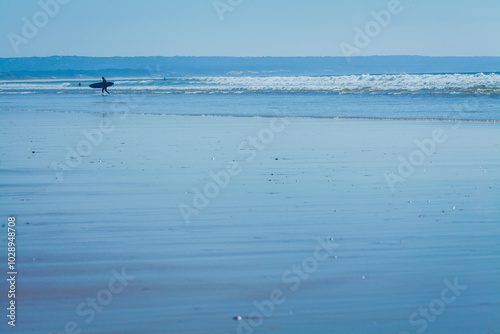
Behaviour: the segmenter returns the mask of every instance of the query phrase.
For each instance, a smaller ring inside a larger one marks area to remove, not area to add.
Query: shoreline
[[[428,118],[406,118],[390,117],[386,118],[382,117],[355,117],[333,116],[297,116],[263,115],[206,115],[190,114],[144,113],[134,112],[136,113],[129,112],[125,113],[115,112],[94,112],[72,111],[60,111],[44,110],[41,112],[54,113],[64,113],[87,114],[119,115],[153,116],[182,117],[208,117],[231,118],[259,118],[270,119],[274,118],[279,119],[323,119],[336,120],[334,119],[343,120],[362,120],[385,121],[412,121],[435,122],[452,122],[475,123],[499,123],[500,119],[489,119],[485,120],[481,119],[450,119]],[[100,103],[108,103],[112,104],[117,103],[125,103],[123,102],[97,102]]]

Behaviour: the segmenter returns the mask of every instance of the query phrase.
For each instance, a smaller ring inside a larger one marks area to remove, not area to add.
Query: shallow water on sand
[[[262,116],[334,117],[399,118],[436,119],[500,120],[500,99],[488,96],[393,95],[347,95],[310,93],[292,94],[206,94],[200,95],[178,94],[139,94],[121,93],[101,96],[100,91],[96,94],[28,94],[24,99],[18,93],[0,94],[0,112],[9,111],[45,111],[95,113],[124,113],[184,115]]]
[[[19,319],[16,332],[63,332],[68,324],[87,333],[226,333],[274,332],[285,333],[417,333],[425,327],[425,333],[486,333],[499,331],[500,292],[498,286],[500,275],[500,205],[498,200],[500,142],[497,123],[304,119],[285,119],[142,115],[136,113],[170,113],[182,105],[182,98],[167,100],[172,103],[150,109],[148,102],[133,115],[93,112],[106,110],[99,97],[78,97],[86,101],[93,98],[92,108],[75,107],[79,113],[9,110],[4,103],[0,115],[0,163],[2,216],[15,215],[18,221]],[[436,128],[445,136],[413,171],[390,189],[385,172],[397,173],[402,159],[409,160],[419,148],[414,141],[431,139]],[[66,103],[10,100],[14,105],[33,104],[32,108],[69,111]],[[127,277],[120,292],[111,292],[109,283],[119,272]],[[227,182],[213,177],[231,169],[236,171]],[[288,108],[302,111],[300,103],[287,96]],[[68,156],[68,151],[88,149],[85,156]],[[89,139],[82,131],[94,134],[96,143],[84,148]],[[245,114],[265,100],[239,108]],[[180,205],[193,209],[187,221]],[[214,111],[217,97],[205,97]],[[267,113],[281,105],[277,102],[262,110]],[[119,102],[120,97],[112,95],[103,102]],[[201,113],[204,99],[190,113]],[[90,307],[88,298],[96,298],[97,308]],[[264,139],[251,148],[252,137]],[[231,103],[219,109],[229,112]],[[320,110],[311,100],[311,109]],[[100,140],[96,129],[103,130]]]

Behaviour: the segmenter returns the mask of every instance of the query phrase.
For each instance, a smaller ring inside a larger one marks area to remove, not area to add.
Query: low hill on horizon
[[[402,73],[415,74],[500,72],[500,57],[435,57],[413,56],[374,56],[345,58],[345,57],[161,57],[93,57],[71,56],[51,56],[53,57],[0,58],[0,80],[41,79],[68,79],[73,78],[77,79],[94,78],[103,76],[110,77],[169,77],[202,76],[292,76],[305,75],[309,76],[328,75],[375,74],[393,74]]]

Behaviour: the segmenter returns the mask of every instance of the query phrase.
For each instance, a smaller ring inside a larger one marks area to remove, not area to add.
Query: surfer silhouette
[[[103,76],[102,79],[103,85],[102,89],[102,93],[104,96],[104,92],[105,90],[108,95],[110,94],[107,89],[106,82],[107,82],[105,78]]]

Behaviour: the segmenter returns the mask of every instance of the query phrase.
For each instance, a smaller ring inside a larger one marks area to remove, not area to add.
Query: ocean
[[[115,83],[109,90],[112,95],[102,97],[100,89],[92,89],[87,86],[97,80],[64,80],[8,81],[0,82],[0,110],[63,112],[108,113],[116,112],[176,115],[235,116],[273,116],[343,118],[388,118],[474,120],[479,121],[500,120],[500,73],[456,73],[452,74],[409,74],[317,76],[218,76],[196,77],[170,77],[151,79],[106,79]]]
[[[440,334],[499,333],[500,230],[499,169],[500,72],[382,74],[300,75],[264,75],[258,75],[238,75],[174,76],[134,79],[102,74],[115,84],[109,88],[111,95],[101,96],[101,90],[87,87],[100,79],[47,79],[0,81],[0,161],[3,249],[7,250],[7,217],[15,217],[19,268],[17,333],[59,333],[70,328],[87,333],[264,333],[301,334],[305,333]],[[44,73],[56,77],[56,69]],[[9,291],[5,279],[1,290]]]

